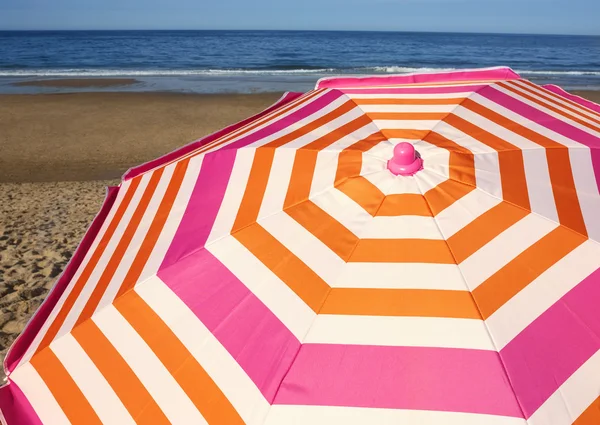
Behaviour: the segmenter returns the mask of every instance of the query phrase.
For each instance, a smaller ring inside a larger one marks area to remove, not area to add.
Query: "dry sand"
[[[192,95],[145,93],[82,93],[78,94],[0,96],[0,361],[9,345],[20,332],[51,287],[56,277],[63,269],[104,199],[106,185],[119,183],[117,179],[129,167],[157,157],[182,145],[256,113],[274,102],[280,94],[238,95]],[[600,92],[578,93],[600,103]]]

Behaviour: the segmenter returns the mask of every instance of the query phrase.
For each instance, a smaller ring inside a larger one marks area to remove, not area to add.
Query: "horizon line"
[[[141,32],[158,31],[171,32],[198,32],[202,31],[225,32],[323,32],[384,33],[430,34],[461,34],[484,35],[504,35],[527,36],[560,36],[583,37],[600,37],[600,34],[577,34],[555,33],[530,33],[508,32],[488,32],[466,31],[432,31],[398,30],[350,30],[346,29],[342,30],[336,29],[168,29],[164,28],[156,29],[149,28],[125,29],[59,29],[4,29],[0,28],[0,32]]]

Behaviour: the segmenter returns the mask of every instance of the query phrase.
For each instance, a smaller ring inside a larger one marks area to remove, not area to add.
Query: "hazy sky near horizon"
[[[73,29],[270,29],[421,31],[534,33],[566,34],[589,34],[600,35],[600,0],[298,0],[292,1],[276,0],[0,0],[0,30]]]

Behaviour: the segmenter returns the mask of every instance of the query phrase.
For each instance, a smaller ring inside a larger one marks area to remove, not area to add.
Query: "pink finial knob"
[[[398,175],[409,176],[414,174],[421,169],[422,169],[423,161],[416,152],[413,145],[407,142],[403,142],[398,144],[394,147],[393,156],[387,163],[387,167],[393,174]]]

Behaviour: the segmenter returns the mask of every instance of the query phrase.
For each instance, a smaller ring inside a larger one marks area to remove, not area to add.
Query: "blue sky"
[[[0,29],[8,30],[25,29],[302,29],[335,30],[435,31],[575,34],[600,34],[600,0],[296,0],[292,1],[280,0],[0,0]]]

